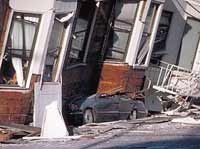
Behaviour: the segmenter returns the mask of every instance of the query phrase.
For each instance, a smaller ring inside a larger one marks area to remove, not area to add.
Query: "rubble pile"
[[[177,77],[172,77],[171,82],[170,80],[171,84],[172,85],[173,85],[177,94],[180,95],[185,96],[200,97],[200,73],[191,73],[185,74],[184,72],[184,76],[182,73],[182,75],[178,77],[176,76]]]
[[[0,143],[9,143],[13,141],[18,141],[22,139],[23,137],[27,136],[27,137],[39,135],[41,130],[39,129],[41,128],[38,128],[30,126],[19,124],[12,124],[4,123],[0,123]]]
[[[194,72],[196,73],[192,73],[180,71],[171,71],[170,74],[166,80],[165,83],[165,93],[167,93],[167,95],[161,96],[158,97],[161,102],[162,102],[163,108],[164,113],[168,115],[176,115],[185,116],[192,115],[196,118],[200,117],[200,73]]]

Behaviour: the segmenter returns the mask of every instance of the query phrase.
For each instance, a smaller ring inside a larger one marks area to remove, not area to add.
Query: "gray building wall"
[[[179,52],[180,47],[181,45],[182,37],[184,32],[185,22],[184,16],[180,13],[182,13],[175,5],[174,0],[168,0],[165,2],[164,9],[164,10],[169,11],[173,13],[170,27],[166,43],[166,55],[164,55],[162,60],[172,64],[176,64]]]

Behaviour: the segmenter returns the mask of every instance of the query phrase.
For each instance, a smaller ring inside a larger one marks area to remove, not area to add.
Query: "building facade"
[[[52,0],[37,1],[29,0],[28,4],[26,0],[21,0],[20,3],[15,0],[9,0],[9,14],[4,20],[5,34],[1,35],[2,41],[0,63],[1,78],[0,83],[0,99],[2,104],[0,106],[0,120],[3,121],[22,123],[28,123],[28,117],[33,114],[33,104],[36,94],[34,94],[34,86],[37,81],[41,89],[47,83],[60,83],[62,86],[62,96],[63,100],[68,100],[97,93],[107,93],[120,90],[132,91],[141,90],[145,77],[144,73],[149,64],[155,41],[161,15],[164,5],[165,0],[124,0],[100,1]]]

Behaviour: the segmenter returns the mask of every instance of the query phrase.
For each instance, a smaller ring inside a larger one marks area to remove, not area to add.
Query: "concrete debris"
[[[190,75],[181,79],[182,80],[177,80],[176,85],[176,91],[179,95],[183,95],[196,97],[200,97],[200,74],[198,73],[190,73]]]
[[[176,118],[172,120],[172,122],[177,123],[189,124],[198,125],[200,124],[200,120],[197,120],[191,117],[186,117],[184,118]]]
[[[116,121],[112,122],[100,123],[95,123],[84,125],[80,127],[75,129],[74,132],[75,134],[80,135],[88,135],[97,137],[103,135],[113,135],[119,132],[130,130],[132,130],[141,125],[154,124],[159,123],[163,123],[171,121],[171,119],[167,117],[148,117],[150,118],[145,118],[128,121],[124,120]]]

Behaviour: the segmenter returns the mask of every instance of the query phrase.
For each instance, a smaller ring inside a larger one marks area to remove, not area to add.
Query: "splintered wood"
[[[0,128],[0,141],[5,141],[9,140],[12,136],[12,131],[5,129]]]
[[[167,117],[149,117],[145,118],[134,120],[129,121],[125,120],[115,121],[111,122],[99,123],[93,123],[84,125],[80,127],[75,130],[76,134],[79,135],[95,137],[99,137],[103,136],[103,137],[112,135],[116,135],[116,134],[124,132],[128,132],[132,130],[135,130],[138,126],[143,125],[159,123],[163,123],[171,121],[171,119]]]
[[[0,142],[3,142],[8,141],[12,139],[19,139],[25,136],[31,136],[40,134],[40,128],[33,127],[19,124],[9,124],[3,123],[5,124],[0,123]]]

